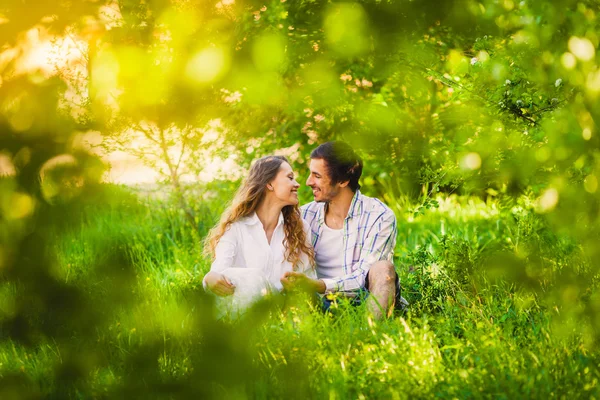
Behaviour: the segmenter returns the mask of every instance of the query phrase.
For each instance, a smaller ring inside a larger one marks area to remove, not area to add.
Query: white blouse
[[[267,239],[263,226],[257,215],[254,213],[249,216],[241,219],[231,224],[225,234],[220,238],[215,250],[215,258],[209,271],[221,273],[230,268],[254,268],[264,272],[264,276],[272,288],[280,291],[282,287],[280,280],[284,273],[293,270],[292,264],[284,258],[285,250],[283,243],[285,235],[283,214],[280,213],[278,223],[273,233],[270,244]],[[301,257],[301,264],[297,267],[297,272],[303,273],[312,278],[316,278],[316,274],[309,262],[308,256],[303,253]],[[309,225],[304,222],[303,226],[306,236],[306,244],[311,246]],[[204,277],[203,282],[204,289],[208,289]]]

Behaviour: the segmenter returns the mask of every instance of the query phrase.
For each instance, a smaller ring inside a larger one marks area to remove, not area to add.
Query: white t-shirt
[[[252,268],[254,272],[258,273],[262,271],[262,278],[266,279],[272,289],[280,291],[282,287],[280,279],[284,273],[293,270],[292,264],[285,259],[285,249],[283,243],[285,236],[283,214],[280,214],[278,223],[273,233],[270,244],[267,239],[263,226],[257,215],[253,214],[234,222],[220,239],[215,249],[215,258],[209,271],[228,274],[228,270],[235,268]],[[307,254],[303,254],[297,272],[303,273],[312,278],[317,276],[310,265]],[[307,243],[310,247],[310,232],[308,225],[304,223],[304,229],[307,239]],[[240,281],[250,283],[245,278]],[[203,285],[206,290],[206,283],[203,279]]]
[[[318,278],[332,279],[344,275],[343,265],[344,261],[343,233],[343,229],[333,229],[329,227],[324,222],[323,227],[323,231],[319,241],[316,249],[315,247],[317,269],[318,273]]]

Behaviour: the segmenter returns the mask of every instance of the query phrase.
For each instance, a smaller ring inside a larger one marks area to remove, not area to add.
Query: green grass
[[[574,240],[554,234],[547,221],[527,206],[527,199],[508,201],[455,197],[438,198],[439,206],[414,217],[415,206],[404,199],[388,199],[398,218],[398,237],[395,261],[411,306],[407,314],[385,321],[372,321],[363,307],[350,307],[341,302],[333,315],[319,313],[307,298],[271,298],[258,305],[238,322],[215,321],[211,298],[203,294],[201,280],[211,265],[201,254],[201,239],[225,205],[218,198],[194,202],[200,228],[198,232],[187,225],[181,212],[168,201],[141,199],[113,186],[109,196],[75,211],[73,219],[52,225],[47,253],[53,261],[50,270],[59,282],[82,292],[82,313],[90,313],[85,330],[77,320],[55,335],[41,334],[29,342],[3,341],[0,348],[0,398],[34,396],[61,398],[176,398],[203,397],[226,398],[406,398],[410,397],[471,398],[585,398],[598,397],[599,355],[597,348],[597,278]],[[0,307],[6,319],[21,291],[19,284],[5,283],[0,291]]]

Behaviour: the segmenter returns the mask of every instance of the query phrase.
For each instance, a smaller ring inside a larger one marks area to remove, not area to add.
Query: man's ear
[[[349,182],[349,180],[346,181],[340,182],[339,183],[340,187],[342,188],[348,186]]]

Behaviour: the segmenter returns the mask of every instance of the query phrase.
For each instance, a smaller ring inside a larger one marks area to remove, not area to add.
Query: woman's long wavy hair
[[[214,228],[209,231],[204,244],[205,252],[214,258],[215,250],[218,242],[233,222],[250,215],[255,212],[265,197],[267,185],[275,179],[282,164],[289,161],[284,156],[267,156],[256,160],[250,169],[248,176],[242,183],[234,197],[231,204],[221,216],[220,221]],[[314,250],[306,244],[306,237],[298,205],[283,206],[282,212],[284,220],[284,237],[285,259],[293,265],[295,271],[300,263],[302,253],[307,254],[311,265],[314,269]]]

